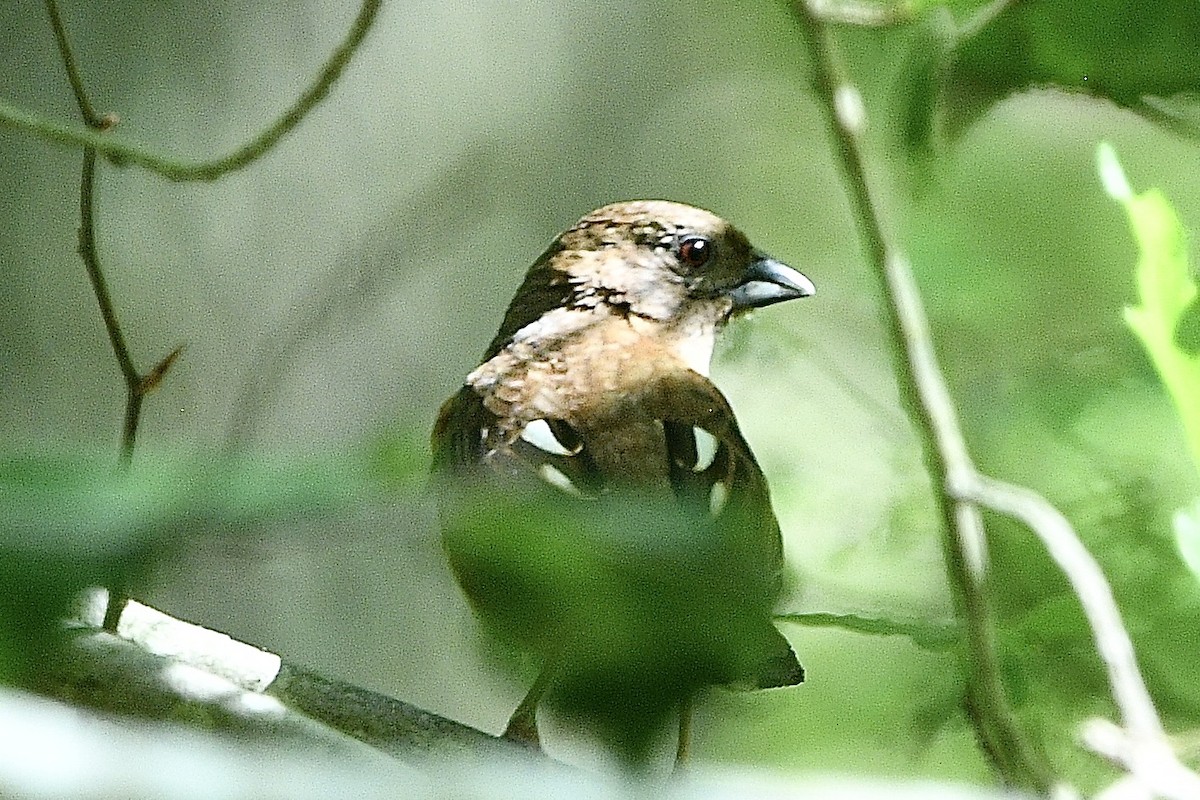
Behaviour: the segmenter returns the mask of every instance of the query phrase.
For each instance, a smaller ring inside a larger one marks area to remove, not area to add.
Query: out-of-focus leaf
[[[534,491],[482,481],[477,486],[445,491],[442,518],[446,544],[455,573],[484,621],[502,636],[559,663],[548,703],[581,718],[622,755],[636,761],[644,756],[653,736],[680,705],[702,687],[717,684],[751,685],[771,671],[787,644],[771,623],[772,577],[753,541],[739,543],[715,534],[711,516],[685,514],[675,499],[623,493],[590,500],[583,511],[536,486]]]
[[[257,520],[295,518],[352,506],[382,493],[383,485],[371,453],[286,453],[228,462],[199,462],[162,453],[142,452],[131,470],[120,469],[114,454],[99,450],[68,453],[22,450],[0,457],[0,579],[6,589],[0,595],[0,680],[25,684],[36,679],[38,663],[54,649],[60,619],[81,590],[90,586],[134,586],[153,558],[197,530],[240,529]],[[399,442],[392,447],[392,460],[411,463],[420,459]]]
[[[1182,559],[1192,574],[1200,581],[1200,500],[1191,506],[1177,511],[1173,518],[1173,526],[1176,546]]]
[[[6,590],[0,594],[0,629],[2,638],[4,679],[24,681],[36,678],[36,665],[54,649],[57,621],[78,592],[88,585],[116,585],[142,564],[161,521],[169,516],[183,494],[184,473],[164,463],[157,469],[130,473],[119,470],[113,454],[87,453],[37,455],[26,452],[7,455],[0,464],[0,505],[5,516],[0,531],[0,578]]]
[[[643,780],[586,770],[571,769],[548,758],[513,756],[483,760],[468,754],[447,758],[430,752],[428,760],[388,758],[350,742],[336,748],[301,739],[239,740],[159,722],[121,721],[39,698],[0,691],[0,716],[6,723],[0,730],[0,785],[5,797],[153,798],[163,800],[204,796],[232,799],[269,797],[301,800],[340,797],[380,800],[401,796],[410,800],[440,800],[451,797],[491,800],[554,798],[558,800],[634,800],[651,797],[697,800],[730,800],[751,797],[770,800],[801,797],[812,800],[1019,800],[1013,791],[948,782],[869,779],[851,776],[789,777],[748,768],[711,766],[702,771],[675,776],[666,786],[658,776]]]
[[[1126,209],[1139,250],[1139,260],[1136,270],[1139,304],[1125,308],[1125,321],[1141,342],[1171,396],[1183,424],[1194,463],[1200,466],[1200,356],[1179,345],[1181,337],[1186,338],[1193,324],[1190,318],[1197,295],[1197,287],[1188,266],[1185,232],[1173,208],[1161,192],[1152,189],[1137,195],[1131,191],[1110,146],[1102,144],[1098,152],[1101,176],[1109,193]]]
[[[426,483],[429,472],[429,446],[428,431],[411,427],[397,426],[382,431],[368,447],[368,469],[372,476],[382,481],[392,490],[400,486],[409,488]]]
[[[1170,117],[1185,123],[1190,119],[1179,99],[1200,90],[1200,5],[1184,0],[1172,0],[1149,7],[1134,0],[1103,0],[1089,4],[1063,0],[1011,2],[970,35],[956,42],[946,61],[946,68],[935,75],[940,87],[942,121],[949,133],[959,132],[1000,99],[1029,88],[1051,86],[1100,97],[1157,118]]]
[[[1098,151],[1101,176],[1109,193],[1126,208],[1139,249],[1139,262],[1136,269],[1138,305],[1125,308],[1126,323],[1140,340],[1170,395],[1181,420],[1194,464],[1200,468],[1200,354],[1195,346],[1198,326],[1197,286],[1188,264],[1185,232],[1173,208],[1160,191],[1150,190],[1138,195],[1133,194],[1111,147],[1103,143]],[[1182,559],[1193,575],[1200,576],[1200,504],[1175,513],[1173,521],[1176,546]]]

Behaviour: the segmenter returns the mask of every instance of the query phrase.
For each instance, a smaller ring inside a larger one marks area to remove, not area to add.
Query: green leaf
[[[1183,125],[1196,124],[1186,99],[1200,91],[1200,24],[1200,5],[1188,0],[1169,0],[1149,6],[1134,0],[1104,0],[1082,3],[1071,0],[1041,0],[1034,2],[983,5],[944,3],[956,12],[962,30],[937,77],[942,100],[941,119],[949,133],[961,132],[994,104],[1018,92],[1050,86],[1106,99],[1155,119]]]
[[[776,686],[795,662],[784,639],[769,622],[776,587],[752,525],[717,528],[706,509],[688,513],[673,499],[627,491],[590,499],[583,505],[569,504],[535,486],[482,480],[441,486],[443,539],[454,573],[486,625],[503,638],[555,661],[554,690],[545,701],[568,715],[588,720],[600,737],[633,762],[643,759],[662,723],[702,687],[721,684]]]
[[[121,469],[116,456],[106,450],[81,448],[69,452],[26,449],[0,452],[0,586],[0,682],[28,685],[36,682],[45,658],[55,650],[62,619],[81,590],[93,586],[136,588],[142,573],[176,542],[200,534],[254,530],[267,520],[290,520],[342,513],[368,502],[410,500],[425,479],[414,474],[423,456],[423,445],[396,438],[388,448],[389,471],[382,473],[375,446],[366,451],[279,453],[232,461],[186,458],[164,452],[140,451],[132,469]]]
[[[158,469],[134,474],[119,469],[114,455],[96,452],[54,453],[17,452],[0,455],[0,508],[4,508],[4,521],[0,529],[0,578],[6,590],[0,595],[0,677],[25,684],[37,680],[40,664],[56,646],[60,620],[77,594],[88,585],[123,586],[127,577],[146,563],[148,551],[162,527],[154,524],[169,514],[180,494],[181,472],[164,464]]]
[[[1185,231],[1169,201],[1158,190],[1149,190],[1139,195],[1134,194],[1111,147],[1103,142],[1097,152],[1100,175],[1108,193],[1126,208],[1139,250],[1139,261],[1135,271],[1139,304],[1125,308],[1125,322],[1141,342],[1171,397],[1181,420],[1194,464],[1200,469],[1200,346],[1200,310],[1196,307],[1200,296],[1188,263]],[[1172,520],[1177,551],[1190,572],[1200,580],[1200,501],[1190,507],[1177,511]]]
[[[1125,322],[1141,342],[1169,393],[1179,414],[1194,463],[1200,468],[1200,357],[1192,345],[1197,287],[1188,265],[1185,232],[1175,211],[1163,194],[1155,189],[1135,195],[1127,182],[1111,147],[1102,143],[1098,150],[1098,161],[1102,179],[1108,192],[1126,209],[1139,251],[1136,275],[1138,303],[1125,309]]]

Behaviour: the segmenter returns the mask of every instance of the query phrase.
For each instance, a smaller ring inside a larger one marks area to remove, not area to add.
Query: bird
[[[771,688],[800,684],[805,673],[789,643],[771,621],[783,583],[783,545],[764,474],[741,431],[729,402],[709,376],[715,341],[727,322],[751,310],[815,294],[808,277],[755,248],[741,231],[709,211],[666,200],[634,200],[598,207],[557,237],[528,270],[480,363],[441,408],[432,435],[432,466],[444,546],[452,572],[484,624],[543,659],[540,673],[501,735],[540,747],[536,710],[546,699],[581,719],[597,720],[602,736],[629,760],[644,759],[667,714],[679,713],[678,762],[687,758],[691,702],[707,685]]]

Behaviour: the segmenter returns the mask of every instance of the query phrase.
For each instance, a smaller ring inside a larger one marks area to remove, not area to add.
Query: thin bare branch
[[[85,149],[80,187],[80,218],[78,250],[93,290],[110,343],[127,387],[134,387],[141,380],[131,356],[115,308],[99,258],[96,242],[95,227],[95,187],[96,153],[92,148]]]
[[[910,639],[919,647],[929,650],[945,650],[961,644],[962,636],[959,627],[951,622],[945,623],[901,620],[866,616],[855,614],[839,614],[819,612],[801,613],[775,614],[776,621],[811,627],[832,627],[863,634],[879,636],[902,636]]]
[[[881,282],[881,292],[887,301],[890,355],[903,406],[915,424],[927,468],[940,491],[934,494],[945,530],[944,553],[958,613],[963,620],[972,672],[967,706],[985,749],[1007,782],[1047,793],[1055,783],[1048,764],[1023,736],[1003,688],[988,599],[983,587],[986,545],[978,511],[955,499],[953,488],[969,482],[974,471],[950,396],[936,359],[925,313],[908,260],[891,238],[871,191],[862,144],[866,114],[860,93],[844,75],[821,17],[806,0],[795,0],[791,4],[810,52],[814,87],[831,134],[869,260]]]
[[[87,126],[93,129],[103,129],[105,125],[104,118],[97,113],[88,99],[73,51],[70,45],[56,0],[45,0],[45,4],[63,63],[77,104]]]
[[[1144,739],[1164,738],[1163,728],[1137,665],[1132,644],[1109,585],[1097,563],[1081,542],[1067,519],[1042,496],[1030,489],[978,475],[972,483],[963,487],[962,498],[1021,521],[1040,538],[1051,557],[1064,573],[1078,598],[1093,632],[1098,652],[1107,670],[1113,697],[1121,714],[1123,724],[1131,735]]]
[[[191,161],[165,156],[119,138],[102,136],[96,130],[63,124],[0,101],[0,124],[26,129],[52,141],[72,145],[92,148],[118,166],[133,164],[157,173],[173,181],[210,181],[247,166],[270,150],[281,138],[295,128],[307,114],[321,102],[344,71],[376,19],[383,0],[364,0],[346,36],[332,54],[314,81],[290,107],[256,137],[226,156],[208,161]]]
[[[860,144],[866,117],[857,89],[842,77],[827,34],[811,4],[798,0],[792,6],[802,25],[812,56],[815,85],[832,132],[870,259],[883,280],[893,338],[892,357],[906,410],[917,425],[929,470],[942,487],[938,500],[948,535],[945,549],[951,580],[966,627],[974,671],[969,707],[982,741],[1007,781],[1044,791],[1073,791],[1056,785],[1048,766],[1021,734],[1000,682],[996,649],[983,581],[988,559],[980,508],[992,510],[1023,522],[1042,542],[1069,580],[1090,625],[1124,727],[1101,721],[1090,722],[1083,735],[1088,746],[1125,767],[1131,773],[1105,795],[1179,798],[1200,796],[1200,777],[1181,763],[1171,747],[1136,662],[1133,646],[1104,574],[1062,514],[1035,491],[982,476],[971,461],[951,396],[937,362],[923,306],[910,265],[900,248],[891,239],[872,196]],[[992,17],[1013,4],[1006,0],[988,6]]]
[[[132,459],[143,401],[147,392],[154,388],[179,353],[178,349],[171,354],[148,376],[139,375],[122,330],[100,260],[96,238],[95,187],[97,148],[86,145],[83,155],[79,195],[80,223],[78,234],[78,250],[100,311],[102,320],[126,387],[126,401],[119,456],[123,465],[128,466]],[[45,0],[45,5],[68,78],[84,123],[97,135],[104,134],[118,123],[116,114],[98,115],[87,94],[77,60],[71,47],[56,0]],[[104,620],[106,630],[115,631],[128,599],[123,586],[113,586]]]
[[[1008,484],[979,474],[963,493],[963,498],[1019,520],[1037,535],[1070,583],[1088,621],[1098,653],[1107,670],[1110,690],[1123,722],[1119,727],[1105,720],[1092,720],[1083,727],[1082,738],[1088,747],[1125,768],[1130,774],[1110,791],[1115,798],[1125,789],[1146,796],[1177,800],[1200,797],[1200,776],[1182,763],[1171,745],[1137,664],[1133,645],[1108,583],[1100,567],[1079,538],[1067,519],[1042,496],[1028,488]]]
[[[1181,763],[1165,738],[1158,737],[1150,740],[1136,738],[1128,731],[1107,720],[1095,719],[1085,723],[1082,732],[1083,742],[1088,748],[1126,770],[1128,773],[1097,796],[1097,800],[1129,800],[1133,798],[1164,798],[1168,800],[1193,800],[1200,796],[1200,777]]]

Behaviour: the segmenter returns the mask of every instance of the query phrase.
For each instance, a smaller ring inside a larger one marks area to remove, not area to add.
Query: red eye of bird
[[[712,243],[707,238],[700,236],[688,236],[680,241],[678,248],[678,257],[683,264],[693,268],[701,267],[710,260],[713,249]]]

